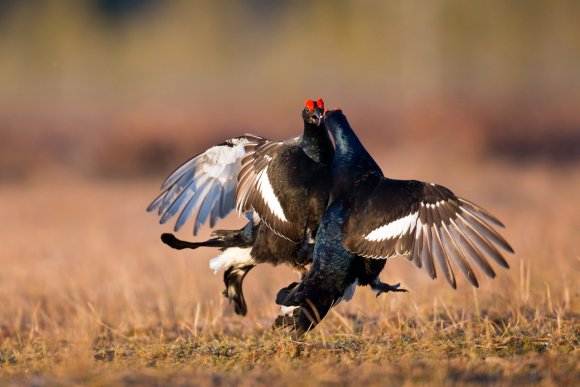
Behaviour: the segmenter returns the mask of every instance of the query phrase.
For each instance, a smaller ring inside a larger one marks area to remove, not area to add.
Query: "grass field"
[[[441,279],[433,281],[401,257],[390,261],[381,277],[388,283],[401,282],[408,294],[386,294],[377,299],[368,289],[359,288],[353,301],[339,306],[302,342],[294,342],[285,334],[271,331],[270,325],[277,313],[273,300],[276,291],[296,277],[286,268],[259,267],[247,277],[246,289],[249,313],[245,319],[234,315],[222,296],[222,274],[214,275],[207,266],[214,250],[174,251],[161,244],[159,234],[166,230],[143,210],[156,193],[161,179],[125,181],[71,179],[56,176],[0,185],[0,384],[113,384],[314,385],[320,383],[335,385],[467,384],[476,383],[511,384],[572,385],[580,380],[580,204],[580,177],[576,167],[510,166],[499,162],[435,163],[425,160],[403,165],[403,152],[381,160],[387,174],[396,170],[399,177],[414,177],[438,182],[490,209],[508,225],[504,233],[517,252],[508,258],[511,270],[496,269],[499,277],[492,281],[479,276],[482,286],[474,291],[462,280],[455,292]],[[219,226],[232,226],[241,222],[233,217]],[[178,235],[191,240],[187,230]]]

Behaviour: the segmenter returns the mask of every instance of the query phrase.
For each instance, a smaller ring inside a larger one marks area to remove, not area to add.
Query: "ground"
[[[461,280],[455,292],[441,279],[432,281],[403,258],[390,260],[381,278],[389,283],[401,282],[410,293],[375,296],[369,289],[359,288],[353,300],[336,308],[316,330],[297,343],[284,333],[272,331],[271,324],[277,313],[273,298],[277,290],[297,277],[285,268],[260,267],[248,275],[246,285],[249,314],[244,319],[235,315],[221,294],[222,274],[214,275],[207,266],[214,250],[174,251],[161,244],[158,236],[170,228],[157,225],[155,217],[143,210],[156,194],[161,178],[126,181],[50,176],[0,184],[0,236],[0,384],[36,385],[49,384],[112,384],[315,385],[321,383],[334,385],[493,384],[571,385],[580,380],[580,245],[579,176],[575,167],[517,166],[494,163],[417,163],[427,169],[395,163],[403,156],[395,154],[381,163],[400,174],[394,177],[415,177],[438,182],[491,210],[508,225],[503,232],[517,252],[507,256],[511,270],[498,269],[495,281],[480,277],[481,288],[474,290]],[[241,224],[234,216],[220,226]],[[178,235],[192,240],[189,229]]]

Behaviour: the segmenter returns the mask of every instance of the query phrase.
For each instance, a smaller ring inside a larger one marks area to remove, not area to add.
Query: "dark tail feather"
[[[223,293],[225,297],[229,299],[231,304],[233,304],[234,308],[236,314],[243,316],[247,315],[247,307],[243,293],[242,287],[244,278],[251,269],[255,267],[255,265],[244,265],[242,266],[232,266],[227,269],[224,274],[224,282],[226,286],[226,289]]]
[[[214,247],[222,249],[233,247],[245,248],[250,247],[254,244],[260,225],[261,224],[255,225],[250,220],[243,228],[236,230],[216,230],[211,234],[216,237],[202,242],[191,242],[180,240],[170,233],[166,233],[162,234],[161,239],[167,245],[175,249],[195,249],[201,247]]]
[[[201,247],[223,247],[224,241],[220,238],[213,238],[206,241],[200,242],[190,242],[181,240],[177,238],[171,233],[163,233],[161,237],[162,242],[171,247],[178,250],[187,249],[195,249]]]

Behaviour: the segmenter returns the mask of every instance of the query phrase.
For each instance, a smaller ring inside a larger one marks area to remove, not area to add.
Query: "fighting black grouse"
[[[161,187],[162,192],[149,206],[148,211],[157,210],[162,224],[181,211],[174,228],[178,231],[195,212],[194,233],[210,218],[210,226],[214,227],[216,221],[236,209],[248,217],[249,221],[241,230],[218,230],[214,232],[215,238],[202,242],[188,242],[180,240],[171,234],[162,234],[162,241],[174,248],[218,247],[224,253],[210,261],[210,266],[215,272],[224,268],[225,295],[232,303],[237,314],[244,315],[248,312],[242,289],[242,282],[247,273],[257,264],[266,262],[276,265],[284,262],[304,274],[306,265],[311,262],[314,237],[328,200],[328,192],[330,187],[329,168],[335,151],[322,119],[325,104],[321,98],[316,101],[308,99],[302,112],[304,127],[303,135],[283,142],[279,142],[252,135],[239,136],[213,147],[189,160],[170,175]]]
[[[395,180],[384,177],[379,167],[361,143],[340,110],[325,112],[325,123],[335,139],[335,156],[331,165],[332,183],[330,203],[322,219],[315,241],[312,266],[301,282],[292,284],[278,293],[276,303],[295,308],[290,315],[278,317],[274,326],[294,328],[299,336],[315,327],[333,306],[352,297],[355,287],[369,285],[377,294],[390,291],[404,291],[397,285],[391,286],[380,281],[379,276],[387,259],[399,255],[405,256],[419,268],[423,267],[433,279],[437,276],[435,262],[451,286],[457,287],[452,264],[455,264],[474,287],[478,287],[478,281],[471,266],[474,262],[486,275],[493,278],[496,274],[486,258],[490,258],[502,267],[509,268],[508,264],[494,244],[513,254],[512,248],[488,223],[503,227],[500,221],[476,204],[456,196],[448,189],[439,185],[412,180]]]

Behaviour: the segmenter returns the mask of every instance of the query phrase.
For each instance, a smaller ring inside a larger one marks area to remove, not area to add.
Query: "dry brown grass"
[[[538,166],[516,167],[492,163],[467,162],[460,166],[450,160],[429,161],[432,155],[417,155],[413,164],[403,164],[403,150],[382,160],[386,174],[435,180],[491,209],[509,226],[505,233],[518,253],[509,259],[512,270],[500,270],[497,280],[484,280],[480,290],[473,291],[462,281],[454,292],[442,280],[432,281],[402,258],[391,261],[382,275],[387,282],[400,282],[411,291],[407,294],[386,294],[377,299],[369,290],[360,288],[353,302],[342,304],[300,344],[269,329],[277,310],[272,300],[277,289],[296,277],[285,268],[260,267],[248,276],[246,290],[250,312],[246,319],[235,316],[223,299],[221,275],[214,276],[206,266],[214,251],[180,252],[167,249],[158,238],[163,229],[143,210],[157,190],[159,179],[133,182],[85,181],[57,178],[0,186],[0,383],[33,384],[231,384],[251,385],[380,384],[468,384],[473,383],[570,385],[580,379],[580,303],[579,288],[580,177],[574,168],[558,170]]]

